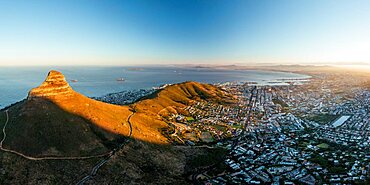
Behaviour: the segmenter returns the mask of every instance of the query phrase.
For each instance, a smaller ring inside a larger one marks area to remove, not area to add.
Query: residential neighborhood
[[[370,134],[370,115],[369,111],[370,91],[358,85],[361,81],[354,83],[352,79],[322,73],[307,80],[284,80],[285,85],[267,84],[229,82],[215,85],[232,94],[237,100],[237,104],[221,104],[203,100],[184,108],[176,113],[172,113],[164,118],[173,129],[165,133],[174,145],[221,147],[228,151],[222,164],[218,164],[217,167],[193,174],[193,182],[200,184],[306,184],[310,185],[319,184],[363,184],[369,182],[370,174]],[[151,89],[110,94],[97,99],[112,103],[119,104],[131,103],[155,91]]]
[[[219,167],[196,174],[196,181],[206,184],[311,184],[365,184],[369,182],[370,168],[370,152],[369,148],[370,140],[369,130],[370,115],[369,111],[370,91],[357,86],[344,89],[339,88],[349,84],[358,84],[339,77],[331,78],[337,80],[329,80],[323,73],[323,76],[316,76],[308,82],[299,85],[271,86],[257,86],[253,84],[245,84],[229,83],[221,85],[223,89],[227,90],[238,96],[239,102],[238,107],[215,107],[209,104],[200,104],[189,108],[194,115],[193,124],[204,125],[202,131],[210,132],[218,146],[223,146],[228,150],[228,154],[225,158],[221,170]],[[212,130],[215,124],[224,125],[229,135],[224,135],[224,132]],[[218,140],[225,138],[221,136],[233,137],[229,140]]]

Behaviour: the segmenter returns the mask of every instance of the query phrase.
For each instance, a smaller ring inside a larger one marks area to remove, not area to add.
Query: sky
[[[263,64],[267,63],[318,64],[370,64],[370,1],[364,0],[261,0],[160,0],[134,0],[130,1],[100,0],[65,0],[61,1],[45,0],[0,0],[0,65],[127,65],[150,64]]]

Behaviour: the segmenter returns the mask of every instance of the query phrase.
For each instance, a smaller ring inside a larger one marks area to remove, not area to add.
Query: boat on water
[[[126,78],[117,78],[116,81],[121,81],[121,82],[126,80],[124,79]]]
[[[75,79],[72,79],[71,82],[75,82],[74,83],[79,81]]]

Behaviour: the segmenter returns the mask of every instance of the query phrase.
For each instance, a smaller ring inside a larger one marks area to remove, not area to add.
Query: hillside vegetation
[[[186,106],[194,103],[202,99],[223,103],[229,103],[233,101],[231,97],[227,93],[212,85],[193,82],[186,82],[169,86],[140,101],[128,106],[120,106],[105,103],[88,98],[74,91],[65,80],[64,76],[60,73],[56,71],[51,71],[44,83],[38,87],[31,90],[26,101],[17,104],[9,108],[9,122],[6,129],[7,137],[4,143],[4,147],[18,151],[30,156],[70,156],[93,155],[103,154],[110,151],[122,138],[127,137],[132,133],[132,138],[151,143],[158,144],[168,144],[167,139],[161,134],[160,130],[168,127],[167,123],[162,119],[162,115],[165,115],[171,112],[174,113]]]

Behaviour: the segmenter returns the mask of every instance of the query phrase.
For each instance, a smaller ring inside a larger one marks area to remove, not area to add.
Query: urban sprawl
[[[370,91],[361,85],[362,81],[346,75],[319,73],[303,84],[292,81],[286,85],[257,85],[253,83],[226,83],[217,85],[237,98],[238,104],[219,104],[206,101],[200,101],[193,105],[185,108],[187,114],[172,114],[165,119],[175,128],[167,134],[169,139],[175,144],[189,145],[193,147],[201,146],[225,148],[226,155],[221,163],[197,169],[191,178],[197,184],[309,184],[364,184],[369,183],[370,171],[370,134],[370,115],[369,111]],[[132,93],[130,102],[137,99],[144,94],[152,93],[153,91],[142,90],[137,93]],[[114,97],[123,97],[111,93],[109,102],[114,102],[118,104]]]

